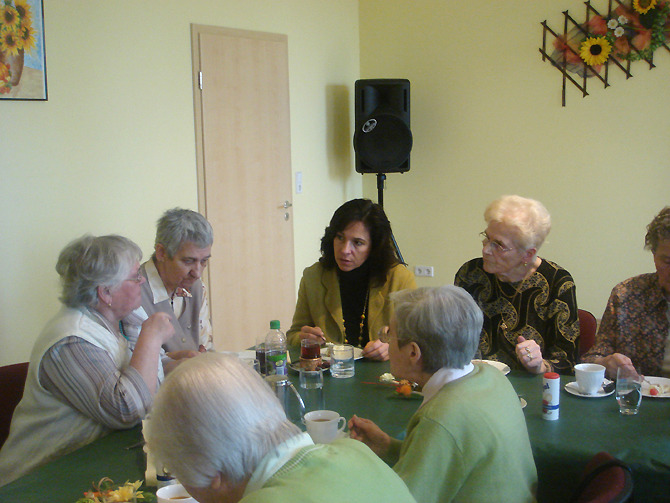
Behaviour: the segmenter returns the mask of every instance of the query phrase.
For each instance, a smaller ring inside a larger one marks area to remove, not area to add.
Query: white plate
[[[600,388],[597,393],[590,395],[585,394],[578,385],[576,381],[565,384],[564,388],[567,392],[576,396],[587,398],[599,398],[611,395],[616,390],[612,389],[610,392],[605,392],[602,386]],[[602,384],[608,384],[612,382],[607,379],[606,378]]]
[[[654,395],[648,394],[651,388],[650,384],[655,385],[662,385],[666,387],[670,386],[670,379],[666,378],[658,377],[645,377],[645,381],[642,382],[641,392],[642,396],[653,398],[670,398],[670,392],[661,393],[659,388],[659,395]]]
[[[482,362],[492,366],[496,368],[501,371],[503,375],[507,375],[510,371],[510,367],[508,365],[501,362],[490,360],[472,360],[472,363],[478,362]]]
[[[322,358],[330,358],[330,345],[327,346],[322,348],[321,349],[321,354]],[[354,347],[354,360],[357,360],[363,358],[362,353],[363,349],[356,347]]]

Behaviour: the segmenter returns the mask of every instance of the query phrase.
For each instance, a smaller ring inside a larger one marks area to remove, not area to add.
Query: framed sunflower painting
[[[44,38],[43,0],[0,0],[0,100],[47,100],[46,60]]]

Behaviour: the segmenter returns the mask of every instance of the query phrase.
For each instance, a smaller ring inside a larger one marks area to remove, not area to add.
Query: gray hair
[[[661,241],[670,239],[670,206],[666,206],[658,213],[647,227],[647,232],[645,238],[645,249],[649,250],[653,253],[655,253],[657,248]]]
[[[483,323],[483,315],[481,310],[467,291],[453,285],[432,288],[426,287],[395,292],[390,296],[394,304],[394,311],[396,319],[398,344],[402,347],[411,342],[415,342],[421,350],[422,370],[428,373],[433,373],[442,368],[461,369],[472,360],[478,347]]]
[[[179,250],[183,243],[188,242],[192,242],[197,248],[202,249],[211,246],[213,242],[213,230],[209,222],[199,213],[189,210],[179,208],[175,208],[165,212],[157,222],[157,228],[155,244],[161,244],[165,249],[168,258],[172,259]]]
[[[132,241],[124,237],[116,235],[98,236],[85,235],[72,241],[61,251],[56,266],[56,270],[61,277],[62,293],[60,299],[66,306],[74,308],[82,306],[92,307],[98,302],[98,286],[108,287],[112,292],[119,288],[131,272],[136,262],[140,261],[142,257],[141,249]]]
[[[250,476],[267,453],[290,438],[300,433],[300,429],[288,420],[280,403],[271,389],[253,369],[236,358],[223,354],[207,353],[183,362],[168,376],[157,394],[145,434],[148,443],[157,460],[163,462],[167,470],[185,484],[200,488],[208,487],[219,472],[226,481],[237,484]]]
[[[551,217],[545,206],[539,201],[515,195],[505,195],[489,204],[484,213],[484,217],[487,224],[491,222],[499,222],[517,229],[520,235],[514,240],[517,245],[525,250],[532,248],[539,250],[551,228]]]

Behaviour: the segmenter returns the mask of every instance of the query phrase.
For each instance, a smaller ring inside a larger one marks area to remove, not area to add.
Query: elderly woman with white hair
[[[140,422],[150,407],[162,373],[159,357],[161,345],[173,335],[174,330],[167,315],[158,313],[144,322],[133,352],[119,327],[121,319],[140,305],[140,288],[145,279],[138,273],[141,251],[135,243],[121,236],[110,235],[101,237],[85,236],[73,241],[62,250],[56,266],[62,285],[62,308],[47,324],[33,347],[24,394],[14,413],[8,438],[0,452],[0,485],[6,484],[41,465],[77,449],[114,430],[131,428]]]
[[[341,439],[328,444],[314,444],[309,436],[288,420],[282,406],[270,388],[254,370],[236,358],[224,354],[208,353],[180,364],[167,378],[158,395],[145,431],[149,449],[158,461],[162,462],[196,500],[202,503],[266,502],[365,503],[372,501],[407,503],[415,501],[401,479],[367,447],[351,439]]]
[[[551,228],[551,218],[545,207],[538,201],[514,195],[506,196],[492,202],[483,213],[488,227],[481,234],[483,241],[482,258],[474,259],[463,265],[457,273],[454,283],[470,293],[484,313],[484,322],[479,348],[483,358],[500,361],[515,369],[537,374],[553,371],[562,374],[572,374],[578,351],[579,323],[575,284],[569,272],[553,262],[540,258],[537,254]]]
[[[524,417],[517,395],[506,377],[497,369],[484,363],[470,363],[477,348],[483,320],[481,311],[467,292],[461,288],[449,285],[438,288],[420,288],[413,291],[405,290],[391,295],[395,310],[388,335],[391,372],[397,378],[416,382],[423,388],[424,402],[409,421],[405,441],[394,440],[370,420],[353,416],[349,422],[351,437],[361,441],[394,467],[419,503],[478,502],[492,501],[522,503],[535,501],[537,476]]]

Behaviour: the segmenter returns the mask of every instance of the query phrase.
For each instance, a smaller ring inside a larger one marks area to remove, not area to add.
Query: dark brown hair
[[[355,199],[345,203],[336,210],[321,240],[321,255],[320,261],[325,269],[331,269],[337,266],[334,255],[334,240],[338,233],[343,232],[351,223],[362,222],[370,233],[371,243],[370,253],[366,262],[369,262],[371,284],[382,285],[386,282],[387,274],[393,266],[399,263],[391,238],[392,234],[391,225],[382,207],[368,199]]]

